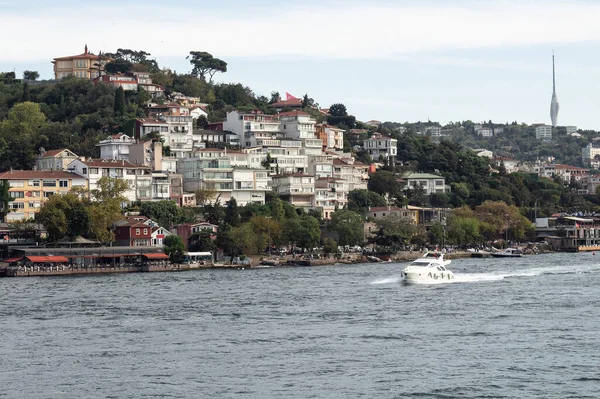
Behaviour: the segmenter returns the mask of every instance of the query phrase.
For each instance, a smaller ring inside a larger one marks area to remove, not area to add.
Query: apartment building
[[[424,173],[418,173],[413,172],[405,174],[402,178],[406,181],[406,189],[414,189],[418,187],[423,188],[426,195],[444,193],[450,193],[450,187],[445,184],[445,178],[434,174]]]
[[[94,190],[98,188],[98,180],[103,177],[108,177],[122,179],[128,182],[129,188],[123,195],[128,202],[141,201],[148,201],[152,200],[152,175],[149,167],[142,165],[136,165],[124,160],[90,159],[83,160],[79,159],[72,162],[69,166],[69,170],[86,179],[90,190]]]
[[[129,160],[130,150],[130,146],[135,143],[134,139],[123,133],[112,135],[101,141],[95,146],[100,148],[100,158],[104,159]]]
[[[343,149],[344,145],[344,130],[327,124],[316,124],[316,134],[318,138],[322,141],[322,146],[326,149]]]
[[[375,160],[379,160],[380,158],[395,159],[397,155],[397,140],[393,138],[383,135],[379,133],[374,133],[372,137],[368,139],[363,142],[363,147],[366,152]]]
[[[552,133],[553,127],[548,125],[539,125],[535,127],[535,129],[536,139],[544,141],[548,141],[552,140]]]
[[[355,162],[353,158],[337,158],[332,161],[333,167],[333,177],[348,182],[350,192],[351,190],[367,189],[368,179],[368,172],[369,166],[359,162]]]
[[[315,179],[315,193],[313,206],[321,211],[322,218],[326,219],[330,219],[331,215],[335,210],[336,207],[340,209],[348,204],[349,185],[345,180],[328,177],[323,177]]]
[[[297,173],[291,173],[271,176],[272,180],[272,186],[273,192],[281,197],[292,205],[302,207],[309,208],[313,206],[315,194],[315,178],[314,176]]]
[[[252,139],[261,138],[269,139],[274,137],[281,136],[279,117],[276,115],[267,115],[257,110],[250,112],[246,112],[232,111],[227,114],[227,118],[223,125],[223,130],[235,133],[238,137],[242,147],[249,147],[254,146]]]
[[[75,187],[88,188],[88,184],[86,179],[76,174],[60,170],[56,171],[46,171],[12,170],[0,174],[0,180],[7,180],[10,186],[9,193],[13,200],[9,204],[10,211],[6,217],[6,221],[26,220],[33,219],[45,201],[52,195],[66,193]]]
[[[288,112],[280,113],[279,117],[281,125],[281,130],[287,138],[304,139],[316,139],[316,121],[308,113],[297,110]]]
[[[231,198],[235,198],[240,207],[249,203],[265,204],[265,193],[270,190],[269,179],[267,170],[232,166],[230,159],[226,157],[214,158],[201,158],[193,157],[179,160],[177,165],[178,171],[183,177],[183,187],[185,192],[194,192],[199,189],[208,188],[215,190],[220,198],[221,202],[227,202]]]

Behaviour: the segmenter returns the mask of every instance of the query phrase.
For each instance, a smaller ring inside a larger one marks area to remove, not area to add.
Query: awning
[[[163,253],[155,253],[153,254],[146,254],[142,255],[147,259],[154,260],[165,260],[170,259],[169,256]]]
[[[33,263],[68,263],[68,258],[67,258],[63,256],[28,256],[25,258],[29,260]]]
[[[4,260],[0,260],[0,262],[9,263],[13,263],[22,259],[24,259],[21,257],[14,257],[16,258],[11,258]]]

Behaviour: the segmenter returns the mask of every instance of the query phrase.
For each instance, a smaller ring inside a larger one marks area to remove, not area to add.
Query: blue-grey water
[[[432,286],[404,286],[398,277],[402,264],[374,264],[328,267],[239,270],[94,276],[0,279],[0,398],[194,398],[199,397],[292,398],[600,398],[600,256],[582,253],[529,256],[518,259],[466,259],[453,261],[449,268],[456,273],[458,283]]]

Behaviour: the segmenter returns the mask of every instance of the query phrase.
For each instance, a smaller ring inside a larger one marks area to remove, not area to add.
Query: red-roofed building
[[[150,246],[152,238],[152,227],[142,222],[137,222],[129,222],[125,224],[117,226],[115,229],[115,245],[120,246]]]
[[[397,139],[392,138],[378,133],[374,133],[371,138],[368,139],[363,142],[363,147],[368,154],[376,161],[383,157],[388,159],[395,160],[397,153]]]
[[[316,125],[316,134],[319,139],[321,139],[324,148],[329,149],[343,149],[344,145],[344,130],[324,123]]]
[[[82,78],[93,79],[99,76],[99,72],[103,69],[104,65],[111,60],[107,58],[96,55],[88,51],[87,45],[85,44],[84,53],[76,55],[63,57],[54,58],[52,62],[53,63],[55,79],[58,80],[70,75]]]
[[[280,111],[287,108],[298,109],[302,109],[302,105],[303,101],[302,99],[295,98],[291,98],[286,100],[281,100],[270,105]]]
[[[25,220],[34,218],[44,202],[50,197],[55,194],[67,193],[74,187],[88,188],[86,179],[76,174],[64,171],[12,170],[0,174],[0,180],[7,180],[10,186],[9,193],[13,200],[9,204],[10,211],[6,216],[6,221]]]

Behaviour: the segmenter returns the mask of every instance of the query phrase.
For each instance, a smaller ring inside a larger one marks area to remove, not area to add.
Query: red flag
[[[294,99],[298,99],[289,93],[287,92],[286,92],[286,101],[288,101]]]

